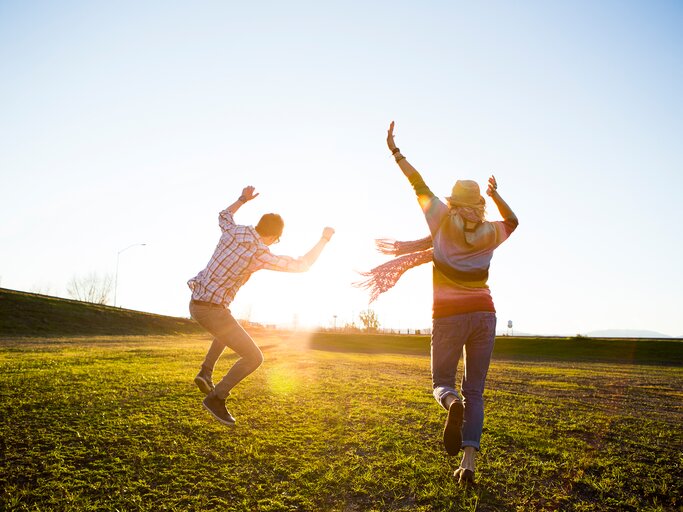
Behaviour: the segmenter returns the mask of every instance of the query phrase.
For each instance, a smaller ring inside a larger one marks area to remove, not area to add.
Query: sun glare
[[[294,362],[290,363],[280,362],[276,365],[269,365],[265,368],[266,374],[266,379],[269,391],[274,395],[288,395],[298,393],[301,389],[310,387],[313,382],[317,380],[316,372],[316,368],[313,362],[299,356]],[[307,336],[304,332],[303,336]]]

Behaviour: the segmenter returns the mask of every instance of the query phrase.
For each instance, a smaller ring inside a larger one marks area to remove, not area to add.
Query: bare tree
[[[69,296],[77,300],[99,304],[108,304],[110,301],[110,296],[112,288],[112,277],[109,273],[101,276],[94,272],[84,276],[73,276],[67,285],[67,292]]]
[[[360,320],[364,327],[366,331],[370,332],[374,332],[378,329],[380,324],[376,312],[373,310],[369,309],[360,312],[359,316]]]

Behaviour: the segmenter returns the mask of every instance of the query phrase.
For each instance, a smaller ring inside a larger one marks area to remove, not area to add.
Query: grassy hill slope
[[[192,320],[141,312],[108,306],[0,288],[0,336],[62,336],[134,334],[138,335],[155,334],[173,334],[202,332],[201,328]]]

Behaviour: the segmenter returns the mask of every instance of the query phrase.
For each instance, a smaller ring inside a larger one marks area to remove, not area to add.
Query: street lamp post
[[[133,247],[138,246],[145,246],[145,243],[136,243],[118,251],[117,255],[117,259],[115,277],[115,288],[114,303],[114,307],[116,307],[117,301],[118,275],[120,255],[125,251]]]

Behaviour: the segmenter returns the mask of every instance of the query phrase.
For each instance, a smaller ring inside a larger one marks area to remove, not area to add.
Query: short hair
[[[256,231],[262,236],[270,236],[281,237],[284,227],[284,222],[282,218],[279,214],[271,213],[267,213],[262,216],[255,228]]]

